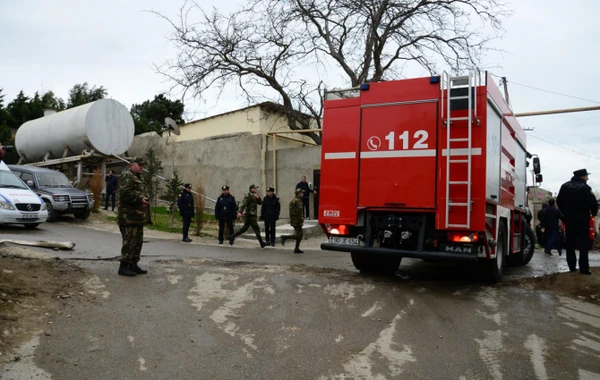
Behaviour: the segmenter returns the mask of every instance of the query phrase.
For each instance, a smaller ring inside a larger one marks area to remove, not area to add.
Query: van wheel
[[[47,222],[52,222],[56,221],[57,217],[57,213],[50,202],[46,202],[48,215]]]
[[[481,263],[482,269],[486,280],[495,283],[499,282],[501,279],[505,268],[507,255],[507,237],[506,226],[503,221],[500,225],[497,241],[496,256],[493,260],[486,260]]]
[[[87,219],[90,215],[90,210],[84,210],[86,211],[74,213],[74,216],[78,219],[84,220]]]
[[[511,255],[507,258],[507,264],[511,266],[524,266],[528,264],[532,258],[535,250],[535,235],[531,227],[528,224],[525,228],[525,233],[523,239],[523,248],[522,252],[517,254]]]
[[[39,223],[35,223],[31,224],[24,224],[24,227],[27,229],[34,229],[38,227],[39,225]]]
[[[352,252],[351,255],[352,261],[356,269],[364,273],[376,273],[391,274],[396,272],[401,262],[401,257],[385,255],[368,254],[357,252]]]

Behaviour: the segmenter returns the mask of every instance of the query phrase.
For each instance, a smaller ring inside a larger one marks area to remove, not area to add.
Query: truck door
[[[409,102],[400,104],[363,106],[361,118],[361,130],[359,176],[359,207],[404,208],[419,208],[434,209],[436,202],[437,136],[437,116],[438,104],[436,100],[427,102]]]

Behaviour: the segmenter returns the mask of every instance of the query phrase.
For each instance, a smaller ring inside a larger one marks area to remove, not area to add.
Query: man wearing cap
[[[236,237],[246,232],[251,226],[262,248],[266,246],[262,239],[259,227],[257,221],[257,213],[258,205],[262,205],[262,201],[257,192],[258,187],[253,184],[249,186],[249,192],[245,197],[240,207],[237,217],[240,218],[243,214],[245,218],[244,226],[238,231],[229,237],[229,242],[232,246]]]
[[[177,202],[179,210],[180,216],[182,216],[183,222],[183,242],[191,242],[192,240],[188,238],[189,229],[192,220],[195,215],[194,198],[191,192],[191,184],[187,183],[184,185],[184,189]]]
[[[123,241],[118,275],[131,276],[148,273],[147,271],[140,268],[137,263],[140,259],[143,241],[143,225],[149,214],[149,202],[146,188],[141,176],[145,162],[142,157],[136,156],[131,160],[129,168],[125,173],[121,175],[118,198],[119,200],[117,219]]]
[[[233,222],[237,215],[237,204],[234,196],[229,193],[229,186],[225,185],[222,188],[222,194],[217,199],[215,210],[215,217],[219,223],[219,227],[218,238],[219,244],[223,244],[224,238],[224,228],[226,223],[228,230],[228,237],[232,235],[234,232]]]
[[[292,200],[289,205],[290,223],[294,230],[295,231],[293,235],[282,235],[282,245],[285,245],[285,241],[289,239],[296,239],[296,245],[294,251],[294,253],[300,254],[304,252],[299,249],[300,243],[303,237],[303,232],[302,228],[304,220],[304,209],[302,200],[304,191],[300,188],[295,189],[295,196]]]
[[[571,272],[577,271],[576,266],[577,263],[575,251],[575,245],[578,244],[579,252],[579,270],[581,274],[590,275],[588,256],[589,243],[590,216],[596,216],[598,211],[598,205],[597,200],[590,186],[586,184],[589,174],[586,169],[581,169],[573,172],[574,175],[569,182],[564,183],[559,192],[556,202],[564,217],[566,240],[566,256],[568,265]]]
[[[267,245],[275,246],[276,230],[276,222],[279,218],[280,212],[280,202],[278,197],[274,193],[275,189],[270,186],[267,190],[267,194],[264,198],[262,204],[260,216],[264,222],[265,228],[265,239]]]

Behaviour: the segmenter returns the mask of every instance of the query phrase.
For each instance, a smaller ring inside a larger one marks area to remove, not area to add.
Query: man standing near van
[[[121,253],[120,264],[118,275],[133,276],[137,274],[145,274],[148,272],[138,266],[141,254],[143,239],[143,225],[147,221],[149,202],[146,188],[141,176],[145,163],[142,157],[135,156],[130,163],[129,170],[122,174],[120,181],[119,192],[119,204],[117,218],[123,241]]]
[[[110,170],[105,178],[106,186],[106,201],[104,210],[108,210],[109,198],[113,199],[112,200],[112,210],[114,213],[115,207],[115,202],[116,194],[118,187],[118,178],[115,174],[113,170]]]
[[[3,145],[0,142],[0,170],[10,171],[10,170],[4,161],[4,157],[7,151],[7,148]]]

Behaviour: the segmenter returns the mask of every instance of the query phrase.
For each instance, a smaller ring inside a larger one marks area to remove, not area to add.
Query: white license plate
[[[73,203],[72,208],[83,208],[87,206],[84,204],[74,204]]]
[[[21,217],[24,219],[36,219],[38,218],[38,214],[36,213],[34,214],[21,214]]]
[[[358,246],[359,243],[358,238],[342,237],[336,237],[332,236],[330,237],[329,238],[329,243],[336,244],[345,245],[349,245]]]

